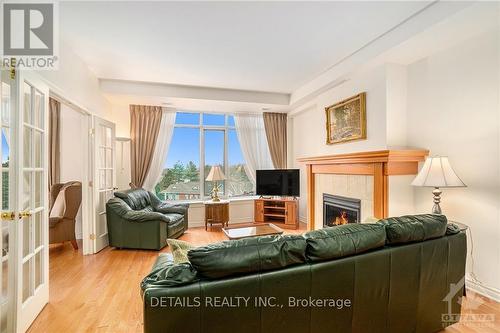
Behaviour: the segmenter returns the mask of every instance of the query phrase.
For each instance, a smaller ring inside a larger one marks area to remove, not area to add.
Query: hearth
[[[336,195],[334,195],[323,193],[323,227],[329,227],[341,225],[349,223],[360,223],[361,207],[361,199],[350,198]]]

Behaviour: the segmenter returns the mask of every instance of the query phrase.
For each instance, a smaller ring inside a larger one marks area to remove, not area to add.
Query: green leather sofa
[[[466,234],[448,223],[443,215],[420,215],[388,219],[372,224],[352,224],[313,231],[300,235],[269,236],[222,242],[193,249],[188,252],[190,263],[173,264],[170,254],[160,255],[151,272],[141,283],[144,308],[144,333],[198,332],[209,333],[251,333],[260,332],[283,333],[343,333],[436,332],[456,322],[461,309],[459,301],[465,287],[457,283],[465,276]],[[327,300],[343,300],[333,307]],[[317,300],[325,300],[319,307]],[[241,300],[249,298],[248,304]]]
[[[183,234],[188,228],[188,204],[176,204],[174,205],[163,202],[153,193],[142,189],[130,189],[130,190],[115,192],[115,197],[110,199],[106,204],[106,212],[109,242],[110,246],[121,248],[146,249],[152,249],[159,250],[165,246],[167,238],[177,238]]]

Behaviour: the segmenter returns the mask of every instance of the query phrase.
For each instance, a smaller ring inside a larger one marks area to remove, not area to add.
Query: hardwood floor
[[[139,284],[143,277],[149,272],[158,253],[157,251],[134,250],[118,250],[107,248],[95,255],[83,256],[80,250],[74,251],[70,243],[62,245],[50,245],[50,300],[27,332],[73,332],[107,332],[111,333],[142,332],[142,302],[139,290]],[[479,327],[473,323],[456,324],[441,332],[452,333],[500,332],[500,304],[477,295],[469,291],[463,307],[463,314],[495,314],[495,320],[490,327]],[[199,245],[226,240],[224,234],[215,226],[212,231],[206,232],[203,227],[190,229],[180,239]],[[286,232],[298,233],[304,230]],[[169,252],[166,247],[162,252]]]

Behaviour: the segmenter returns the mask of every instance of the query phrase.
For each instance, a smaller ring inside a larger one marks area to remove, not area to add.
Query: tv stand
[[[281,228],[290,229],[298,229],[298,200],[294,199],[286,198],[275,199],[269,198],[260,198],[254,200],[254,219],[255,223],[271,223]]]

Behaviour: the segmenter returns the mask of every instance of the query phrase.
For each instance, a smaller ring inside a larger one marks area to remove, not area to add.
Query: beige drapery
[[[130,105],[131,128],[130,132],[131,140],[131,170],[132,186],[141,188],[150,168],[160,127],[162,115],[162,107],[156,106],[134,105]]]
[[[60,102],[52,98],[49,98],[49,150],[49,171],[49,191],[52,185],[60,182],[60,116],[60,112],[61,106]]]
[[[273,164],[276,169],[285,169],[287,166],[287,115],[284,113],[264,113],[263,116],[265,128],[266,135],[269,147],[271,157]]]

